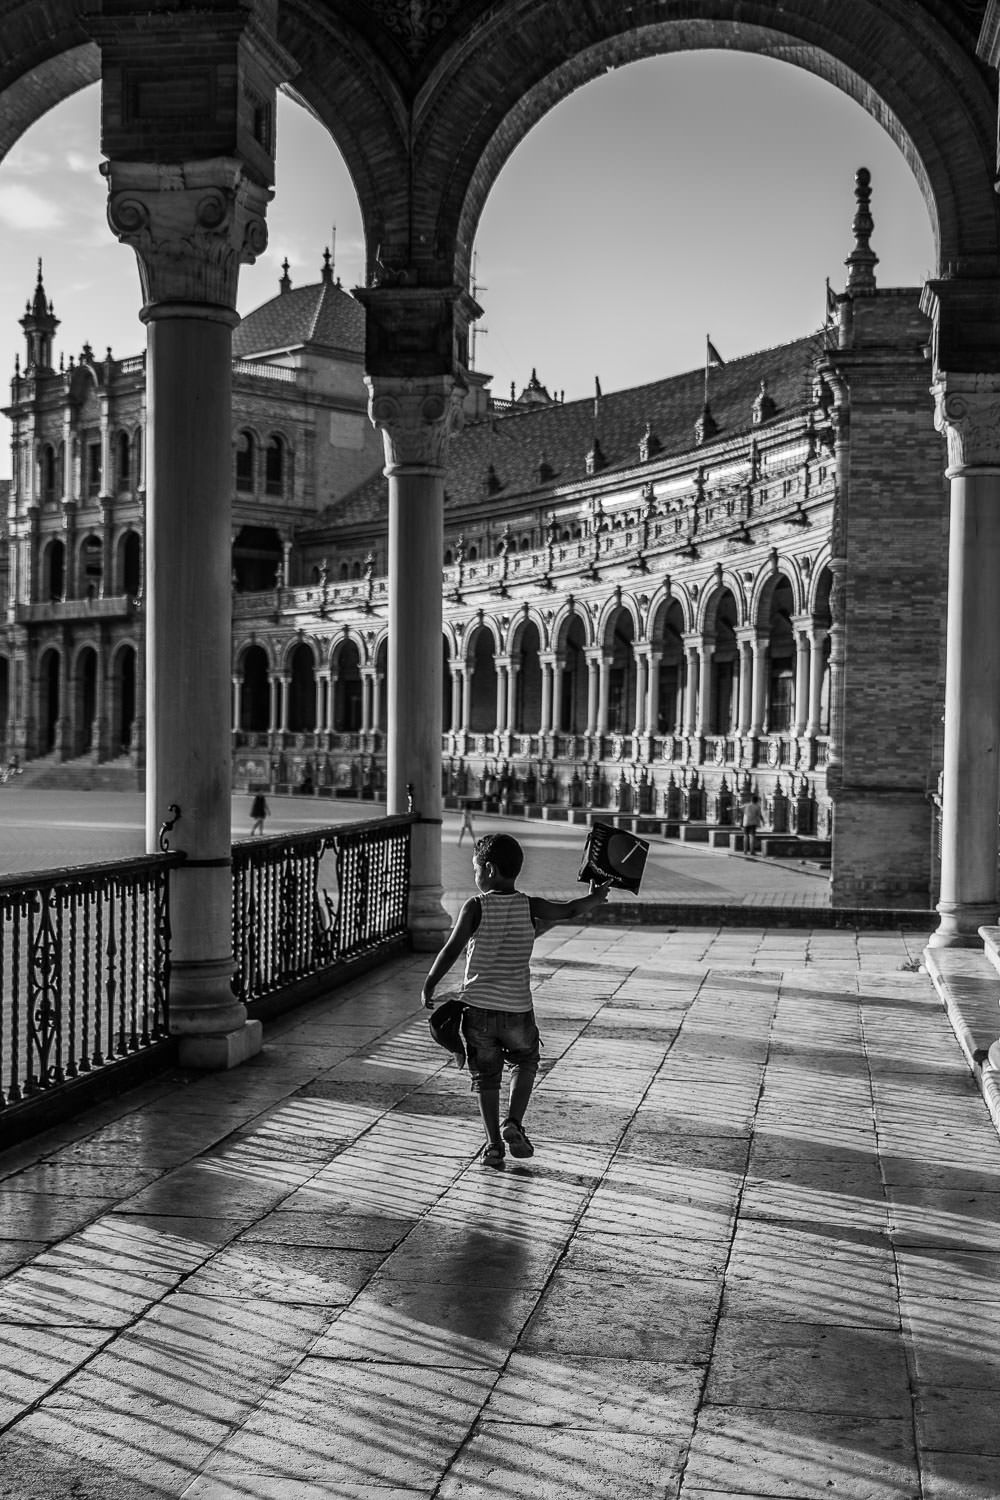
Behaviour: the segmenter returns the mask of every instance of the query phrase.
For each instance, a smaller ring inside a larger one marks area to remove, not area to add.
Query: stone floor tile
[[[335,1249],[327,1247],[253,1242],[243,1240],[219,1252],[185,1281],[185,1292],[199,1296],[229,1298],[240,1296],[270,1301],[332,1307],[346,1305],[370,1280],[383,1260],[381,1252]]]
[[[47,1194],[40,1191],[13,1191],[5,1184],[0,1190],[0,1239],[20,1241],[29,1239],[41,1242],[52,1243],[73,1234],[118,1204],[117,1195],[88,1197]]]
[[[915,1421],[920,1449],[941,1452],[991,1455],[1000,1460],[1000,1393],[996,1388],[976,1389],[920,1387],[915,1402]]]
[[[239,1238],[241,1243],[271,1243],[304,1246],[316,1245],[331,1248],[388,1253],[403,1240],[418,1221],[418,1219],[367,1214],[313,1211],[297,1209],[287,1201],[283,1205],[245,1229]]]
[[[269,1392],[262,1404],[206,1464],[206,1477],[222,1481],[241,1472],[270,1475],[275,1486],[287,1477],[324,1482],[333,1488],[326,1493],[346,1497],[365,1497],[383,1487],[411,1489],[430,1496],[484,1403],[495,1379],[493,1372],[474,1366],[429,1369],[418,1363],[353,1361],[310,1356],[289,1378]],[[272,1489],[270,1496],[282,1495],[281,1489]]]
[[[375,1290],[369,1287],[328,1327],[312,1348],[312,1354],[325,1360],[357,1360],[445,1367],[481,1366],[491,1369],[504,1363],[537,1301],[538,1291],[514,1286],[458,1285],[453,1283],[399,1282],[384,1277]]]
[[[724,1317],[755,1318],[894,1329],[900,1329],[899,1301],[893,1252],[887,1236],[862,1237],[855,1234],[842,1238],[824,1228],[740,1219],[726,1271]]]
[[[0,1428],[12,1423],[94,1355],[112,1336],[107,1328],[81,1324],[71,1327],[57,1327],[7,1325],[0,1327]],[[3,1450],[0,1445],[0,1497],[4,1492]],[[25,1500],[31,1492],[25,1491]]]
[[[643,1234],[660,1233],[667,1237],[720,1239],[730,1234],[742,1180],[734,1175],[693,1169],[671,1162],[652,1163],[633,1157],[617,1157],[587,1205],[580,1227],[595,1231],[600,1230]]]
[[[594,1500],[671,1500],[676,1495],[683,1459],[681,1444],[675,1447],[658,1436],[602,1431],[598,1443],[588,1431],[484,1422],[456,1459],[435,1494],[439,1500],[480,1500],[487,1495],[509,1500],[565,1500],[569,1496],[590,1497]]]
[[[1000,1252],[933,1250],[899,1247],[896,1251],[897,1270],[903,1297],[918,1302],[937,1302],[962,1300],[980,1302],[992,1297],[1000,1281]]]
[[[973,1301],[921,1300],[907,1296],[903,1303],[903,1319],[917,1380],[923,1386],[985,1389],[994,1392],[1000,1422],[1000,1311],[995,1300]]]
[[[888,1213],[877,1171],[871,1164],[813,1161],[803,1166],[800,1178],[779,1180],[748,1175],[741,1205],[741,1214],[749,1219],[791,1221],[821,1224],[831,1229],[837,1225],[882,1234],[888,1231]]]
[[[519,1351],[564,1356],[704,1363],[711,1348],[719,1299],[719,1285],[714,1281],[693,1279],[685,1281],[681,1292],[668,1276],[574,1271],[560,1268],[554,1275],[522,1337]]]
[[[686,1466],[680,1500],[708,1500],[709,1496],[785,1497],[789,1500],[827,1500],[834,1494],[841,1500],[921,1500],[920,1476],[913,1448],[910,1418],[886,1420],[864,1415],[832,1414],[798,1410],[772,1410],[709,1405],[702,1408]]]
[[[642,1360],[570,1358],[516,1351],[510,1358],[484,1408],[482,1422],[639,1433],[662,1434],[668,1442],[687,1442],[693,1430],[704,1374],[700,1367]]]
[[[984,1193],[909,1185],[892,1185],[886,1188],[891,1232],[895,1243],[900,1246],[923,1246],[944,1250],[1000,1251],[1000,1192]]]
[[[304,1164],[280,1161],[264,1148],[258,1148],[244,1142],[236,1142],[173,1171],[117,1205],[117,1213],[126,1214],[208,1217],[212,1215],[258,1217],[297,1188],[312,1175],[312,1169]]]
[[[561,1265],[566,1271],[587,1275],[596,1272],[618,1275],[666,1276],[681,1280],[696,1279],[721,1282],[730,1250],[731,1239],[728,1233],[717,1238],[705,1236],[696,1238],[678,1234],[672,1237],[661,1232],[642,1234],[633,1231],[624,1236],[615,1229],[591,1230],[582,1219],[581,1225],[567,1247]]]
[[[910,1413],[910,1396],[903,1345],[894,1331],[787,1320],[775,1321],[765,1315],[752,1318],[723,1317],[713,1352],[705,1400],[714,1405],[752,1406],[764,1409],[852,1414],[883,1418],[902,1418]]]
[[[922,1500],[996,1500],[998,1492],[998,1463],[994,1455],[936,1452],[930,1451],[921,1454]]]
[[[411,1282],[444,1282],[499,1287],[520,1286],[541,1291],[562,1251],[561,1243],[553,1239],[541,1239],[533,1243],[528,1236],[506,1237],[472,1223],[460,1227],[432,1215],[424,1218],[393,1253],[383,1261],[372,1290],[376,1291],[385,1280]]]

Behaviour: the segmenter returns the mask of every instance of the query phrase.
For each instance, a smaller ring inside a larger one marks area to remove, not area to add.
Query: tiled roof
[[[586,458],[596,431],[604,461],[600,476],[640,465],[639,444],[648,423],[660,446],[657,457],[688,453],[695,448],[694,426],[703,409],[704,370],[695,370],[638,387],[602,394],[596,416],[594,399],[512,410],[467,426],[449,441],[445,513],[480,503],[486,510],[522,496],[526,503],[539,503],[548,491],[586,480]],[[752,407],[764,379],[779,418],[790,409],[800,409],[809,399],[813,362],[820,348],[820,336],[815,335],[734,360],[709,373],[709,406],[719,430],[717,440],[746,431],[752,424]],[[369,524],[383,530],[387,509],[387,484],[380,472],[327,509],[320,524],[337,527]],[[491,465],[496,480],[492,489],[486,484]],[[548,466],[545,480],[540,476],[542,461]]]
[[[311,344],[363,355],[365,344],[365,312],[355,298],[330,279],[325,279],[315,284],[283,292],[247,315],[233,333],[233,356],[244,358]]]

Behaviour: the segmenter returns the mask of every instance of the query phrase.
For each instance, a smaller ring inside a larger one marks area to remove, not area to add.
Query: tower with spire
[[[866,294],[876,292],[875,268],[879,259],[869,244],[874,225],[870,209],[871,191],[871,173],[867,168],[861,167],[856,171],[855,184],[856,209],[853,221],[854,247],[845,262],[848,271],[845,289],[852,294]]]
[[[19,320],[25,335],[26,345],[26,360],[25,371],[27,375],[52,373],[52,351],[53,337],[60,321],[55,317],[53,303],[46,298],[42,273],[42,259],[39,258],[36,285],[33,298],[28,300],[24,317]]]

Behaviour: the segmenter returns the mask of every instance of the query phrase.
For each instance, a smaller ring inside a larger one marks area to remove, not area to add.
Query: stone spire
[[[42,261],[39,257],[37,279],[33,298],[27,302],[25,315],[19,320],[25,335],[27,350],[25,370],[28,374],[33,372],[48,373],[52,372],[52,339],[60,321],[55,317],[53,304],[47,300],[42,277]]]
[[[289,262],[287,256],[282,263],[282,276],[279,281],[279,292],[282,294],[289,292],[292,287],[289,271]]]
[[[333,279],[333,271],[331,253],[329,248],[325,248],[323,254],[323,264],[321,272],[321,281],[324,283],[332,283]]]
[[[862,167],[857,170],[855,181],[856,208],[853,223],[855,242],[854,248],[845,261],[848,271],[846,288],[849,293],[869,293],[876,291],[875,267],[878,263],[878,257],[871,248],[869,242],[874,226],[870,210],[871,188],[871,174],[867,168]]]

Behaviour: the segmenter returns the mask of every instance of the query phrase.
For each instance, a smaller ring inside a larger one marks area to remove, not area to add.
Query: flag
[[[725,368],[725,362],[719,354],[709,338],[706,336],[707,349],[706,356],[706,368]]]
[[[601,387],[599,377],[595,376],[594,416],[595,423],[599,416],[599,405],[602,395]]]
[[[829,278],[826,279],[826,308],[827,322],[834,320],[837,315],[838,304],[836,295],[832,290],[830,285]]]

